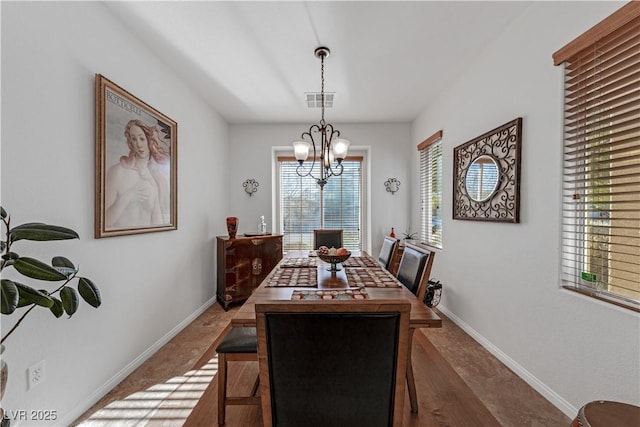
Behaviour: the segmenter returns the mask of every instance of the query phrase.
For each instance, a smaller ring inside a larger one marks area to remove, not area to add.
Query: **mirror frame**
[[[522,118],[520,117],[454,148],[454,184],[453,219],[500,222],[519,223],[520,193],[521,148],[522,130]],[[493,193],[486,199],[482,201],[476,201],[467,194],[465,179],[470,165],[478,158],[484,155],[492,157],[498,166],[499,178],[497,185]]]

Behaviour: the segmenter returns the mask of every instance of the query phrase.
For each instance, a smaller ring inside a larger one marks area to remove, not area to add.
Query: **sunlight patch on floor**
[[[124,427],[161,426],[165,427],[182,426],[217,373],[218,369],[218,354],[200,369],[189,371],[181,376],[174,377],[161,384],[156,384],[143,391],[134,393],[121,400],[115,401],[92,414],[89,418],[77,425],[83,427]]]

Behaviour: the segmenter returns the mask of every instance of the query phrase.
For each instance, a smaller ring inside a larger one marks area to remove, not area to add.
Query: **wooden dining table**
[[[405,300],[411,303],[410,328],[442,328],[442,320],[433,310],[420,301],[390,273],[378,264],[376,260],[363,251],[353,251],[349,261],[337,266],[341,271],[333,272],[328,270],[331,265],[315,257],[309,257],[309,251],[289,251],[238,310],[230,322],[234,326],[256,327],[255,304],[260,303],[294,299],[294,294],[307,293],[323,294],[324,293],[353,291],[356,293],[363,288],[367,299],[376,300]],[[380,284],[363,282],[358,275],[373,276]],[[273,285],[276,278],[281,277],[285,271],[289,274],[279,285]]]
[[[408,345],[411,350],[413,335],[416,328],[442,328],[442,320],[433,310],[429,308],[372,257],[363,251],[354,251],[348,260],[338,265],[339,271],[330,271],[330,264],[310,255],[309,251],[287,252],[283,258],[237,311],[231,321],[232,326],[256,327],[256,304],[310,297],[320,301],[331,301],[343,298],[364,298],[372,300],[409,302],[411,306],[409,324]],[[411,351],[409,351],[406,373],[411,412],[418,412],[417,394],[411,360]]]

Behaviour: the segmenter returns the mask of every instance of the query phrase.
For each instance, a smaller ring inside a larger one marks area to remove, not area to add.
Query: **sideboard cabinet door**
[[[282,258],[282,235],[268,235],[270,236],[240,237],[231,239],[227,236],[217,236],[217,299],[226,311],[230,304],[246,300],[257,286],[261,283]]]

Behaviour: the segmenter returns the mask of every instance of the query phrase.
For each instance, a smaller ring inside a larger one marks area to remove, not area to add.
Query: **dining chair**
[[[426,289],[435,255],[433,248],[406,243],[398,269],[396,276],[399,281],[414,294],[419,301],[424,301]],[[407,387],[410,400],[411,412],[418,413],[417,396],[411,358],[411,347],[414,329],[411,329],[409,335],[409,353],[406,371]]]
[[[313,248],[316,250],[321,246],[325,246],[329,248],[333,247],[337,249],[343,246],[343,229],[314,229],[314,244]]]
[[[249,396],[228,396],[227,392],[228,362],[233,361],[257,361],[257,337],[256,328],[250,327],[232,327],[218,345],[216,349],[218,356],[218,424],[222,427],[225,423],[227,405],[260,405],[260,397],[256,395],[259,384],[259,376],[256,380]]]
[[[398,245],[398,240],[394,238],[389,236],[385,236],[382,245],[381,249],[378,256],[378,261],[383,268],[389,271],[390,265]]]
[[[407,361],[410,303],[385,300],[336,300],[330,301],[277,301],[255,304],[256,313],[263,424],[269,427],[307,427],[398,426],[402,425],[405,386],[404,375]]]

